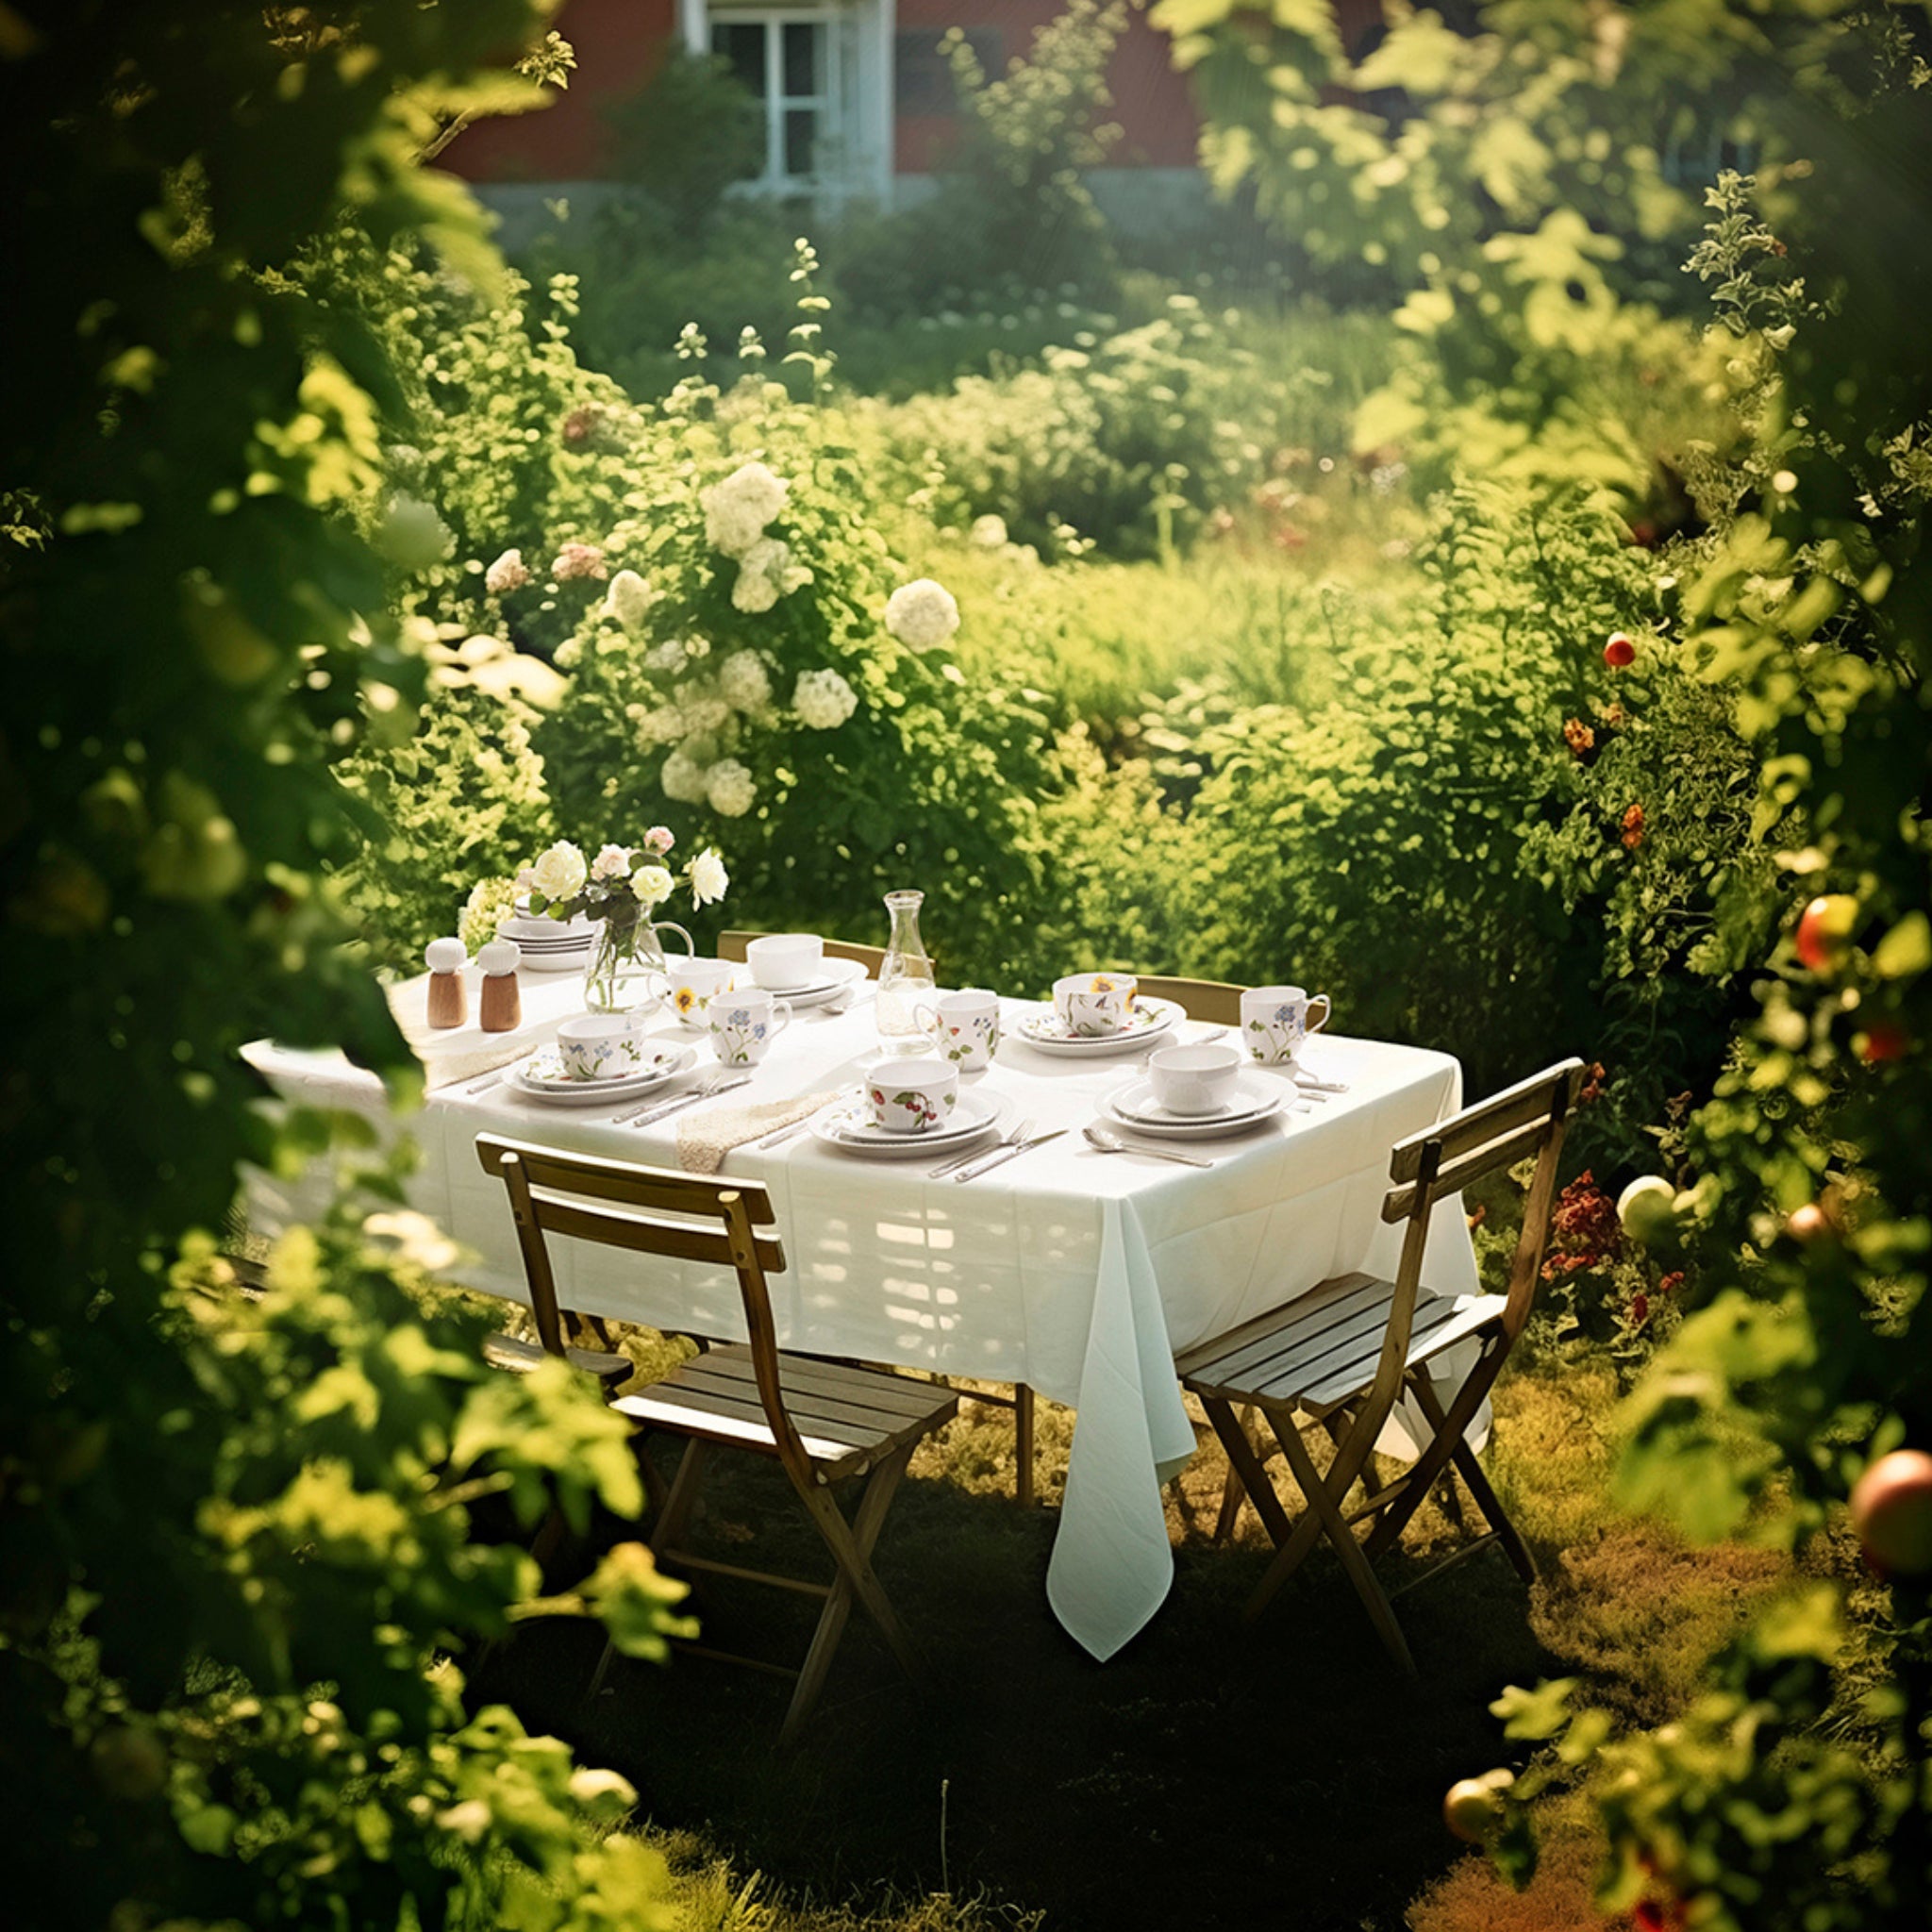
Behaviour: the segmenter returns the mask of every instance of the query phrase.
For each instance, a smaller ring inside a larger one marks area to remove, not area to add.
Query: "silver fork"
[[[614,1117],[618,1124],[647,1124],[679,1108],[749,1083],[751,1076],[748,1073],[731,1074],[720,1073],[694,1089],[667,1100],[660,1100],[635,1112]]]
[[[982,1145],[942,1163],[929,1171],[928,1178],[939,1179],[969,1165],[1001,1146],[1015,1145],[1026,1137],[1034,1123],[1029,1119],[1021,1121],[1011,1132],[990,1146]]]

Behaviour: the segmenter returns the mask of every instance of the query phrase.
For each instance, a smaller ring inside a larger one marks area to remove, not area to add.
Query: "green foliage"
[[[1123,0],[1071,0],[1066,10],[1035,31],[1029,58],[1012,59],[1004,77],[989,80],[963,33],[955,27],[943,42],[959,102],[962,128],[958,146],[940,158],[938,190],[930,200],[889,218],[855,243],[841,278],[848,295],[862,311],[893,316],[928,312],[966,294],[991,290],[1009,278],[1035,289],[1072,284],[1093,295],[1107,291],[1115,268],[1108,228],[1081,175],[1105,161],[1121,130],[1098,119],[1111,105],[1105,74],[1127,17]]]
[[[532,102],[530,84],[486,64],[539,32],[541,10],[514,0],[437,8],[375,0],[341,20],[308,9],[203,9],[191,34],[169,9],[10,9],[0,46],[8,258],[34,265],[9,313],[23,382],[0,423],[0,472],[30,508],[0,561],[0,617],[13,696],[0,751],[0,859],[12,966],[0,1209],[25,1265],[8,1274],[0,1373],[0,1790],[15,1837],[14,1893],[29,1923],[575,1926],[654,1922],[660,1868],[636,1840],[607,1835],[631,1794],[499,1711],[470,1711],[446,1654],[461,1637],[500,1628],[533,1577],[515,1543],[556,1493],[569,1511],[637,1503],[628,1452],[594,1396],[554,1375],[521,1386],[485,1376],[473,1324],[420,1316],[398,1284],[422,1259],[371,1253],[378,1230],[414,1241],[408,1217],[292,1237],[255,1308],[217,1266],[212,1299],[195,1289],[244,1160],[294,1160],[327,1138],[327,1122],[270,1123],[237,1048],[256,1035],[341,1043],[408,1093],[415,1076],[376,987],[341,950],[353,929],[328,874],[358,844],[333,763],[410,720],[427,668],[386,604],[391,571],[442,548],[441,519],[386,496],[377,423],[401,385],[365,318],[318,287],[314,267],[354,220],[380,259],[405,234],[426,241],[450,275],[486,288],[498,268],[471,203],[416,159],[455,116]]]
[[[728,187],[762,173],[766,142],[762,108],[720,58],[694,55],[679,42],[673,42],[647,86],[606,109],[612,178],[641,187],[689,242],[700,240],[706,225],[717,215]]]

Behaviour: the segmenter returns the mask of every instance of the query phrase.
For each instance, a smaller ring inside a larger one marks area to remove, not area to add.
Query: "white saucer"
[[[823,959],[816,977],[794,988],[762,988],[774,997],[787,1000],[796,1011],[829,1003],[852,986],[867,977],[867,968],[862,961],[831,958]],[[745,967],[746,979],[737,990],[742,991],[759,985],[749,978],[749,968]]]
[[[1184,1139],[1211,1138],[1242,1133],[1273,1117],[1280,1108],[1287,1092],[1277,1084],[1243,1071],[1236,1086],[1241,1098],[1234,1106],[1212,1114],[1180,1115],[1163,1109],[1154,1101],[1152,1079],[1141,1078],[1101,1100],[1100,1110],[1111,1124],[1155,1137]]]
[[[1141,996],[1128,1014],[1128,1025],[1117,1033],[1093,1036],[1074,1035],[1064,1030],[1051,1006],[1022,1019],[1014,1030],[1019,1038],[1035,1050],[1045,1054],[1092,1058],[1131,1051],[1160,1041],[1186,1013],[1177,1003]]]
[[[539,973],[581,972],[591,954],[589,945],[539,953],[522,951],[521,970]]]
[[[946,1127],[919,1133],[898,1133],[880,1128],[873,1122],[862,1091],[813,1117],[809,1129],[819,1141],[851,1154],[878,1158],[907,1158],[940,1156],[962,1149],[996,1127],[1006,1108],[1001,1096],[961,1091],[953,1121]]]
[[[653,1062],[632,1074],[589,1080],[564,1074],[559,1051],[554,1046],[544,1046],[508,1071],[507,1084],[525,1097],[569,1106],[585,1106],[625,1101],[646,1094],[690,1069],[695,1060],[695,1050],[660,1041],[645,1041],[644,1050]]]

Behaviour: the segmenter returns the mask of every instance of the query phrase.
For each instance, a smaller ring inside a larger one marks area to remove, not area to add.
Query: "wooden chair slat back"
[[[761,1187],[575,1155],[485,1135],[476,1141],[479,1161],[508,1185],[535,1305],[548,1303],[551,1327],[538,1315],[547,1350],[563,1353],[546,1237],[554,1234],[641,1253],[732,1267],[738,1276],[756,1384],[782,1461],[797,1482],[811,1483],[811,1460],[784,1405],[767,1273],[786,1266],[782,1246],[771,1224],[770,1195]]]
[[[828,939],[824,941],[824,954],[829,958],[858,962],[866,966],[868,977],[876,981],[886,955],[885,948]],[[758,932],[734,930],[721,933],[717,941],[718,958],[742,963],[747,958],[746,948],[751,940],[765,936]]]
[[[1424,1147],[1433,1143],[1440,1147],[1439,1165],[1444,1165],[1516,1128],[1543,1121],[1552,1113],[1552,1085],[1560,1078],[1565,1084],[1564,1112],[1573,1107],[1582,1081],[1583,1064],[1574,1058],[1529,1077],[1397,1143],[1391,1159],[1391,1179],[1410,1182],[1416,1177]]]
[[[1392,1190],[1384,1202],[1383,1220],[1391,1224],[1407,1218],[1419,1194],[1426,1192],[1426,1207],[1463,1190],[1497,1168],[1513,1165],[1541,1152],[1552,1124],[1547,1116],[1487,1141],[1442,1166],[1425,1191],[1417,1182]]]
[[[1241,1022],[1240,1004],[1243,989],[1238,985],[1197,979],[1138,975],[1138,994],[1179,1004],[1191,1018],[1200,1022],[1238,1027]]]

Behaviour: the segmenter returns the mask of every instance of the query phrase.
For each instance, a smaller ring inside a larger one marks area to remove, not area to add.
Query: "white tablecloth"
[[[740,1148],[724,1167],[769,1189],[791,1266],[771,1284],[782,1346],[1031,1387],[1078,1410],[1062,1511],[1048,1574],[1049,1602],[1065,1627],[1097,1658],[1108,1657],[1152,1617],[1171,1585],[1173,1563],[1159,1487],[1196,1446],[1173,1372],[1174,1355],[1351,1268],[1392,1273],[1401,1232],[1379,1222],[1391,1144],[1460,1105],[1460,1068],[1442,1054],[1324,1035],[1310,1048],[1309,1068],[1349,1091],[1295,1106],[1244,1137],[1185,1145],[1216,1164],[1208,1172],[1093,1150],[1078,1136],[1101,1095],[1141,1074],[1144,1053],[1085,1061],[1043,1055],[1019,1041],[1011,1024],[1031,1008],[1007,1003],[1007,1038],[992,1067],[966,1084],[1066,1137],[964,1185],[926,1177],[936,1160],[874,1161],[824,1146],[806,1131],[773,1149]],[[424,1148],[410,1198],[480,1257],[457,1273],[470,1286],[526,1301],[505,1189],[479,1168],[473,1142],[485,1130],[599,1155],[675,1166],[676,1116],[651,1129],[613,1124],[614,1106],[582,1110],[522,1099],[501,1083],[479,1094],[446,1087],[404,1125]],[[582,1311],[730,1340],[743,1336],[735,1275],[561,1241],[553,1244],[562,1299]],[[699,1108],[808,1093],[857,1081],[874,1046],[873,1014],[867,1005],[840,1016],[798,1015],[746,1089]],[[248,1056],[288,1100],[387,1116],[380,1084],[340,1057],[258,1044]],[[1441,1292],[1474,1292],[1476,1267],[1465,1222],[1454,1200],[1439,1208],[1424,1277]],[[525,1034],[535,1045],[582,1004],[575,975],[525,976]],[[299,1191],[257,1175],[248,1191],[250,1221],[261,1232],[313,1209]],[[701,1036],[665,1023],[652,1033],[699,1044],[699,1071],[710,1065]]]

